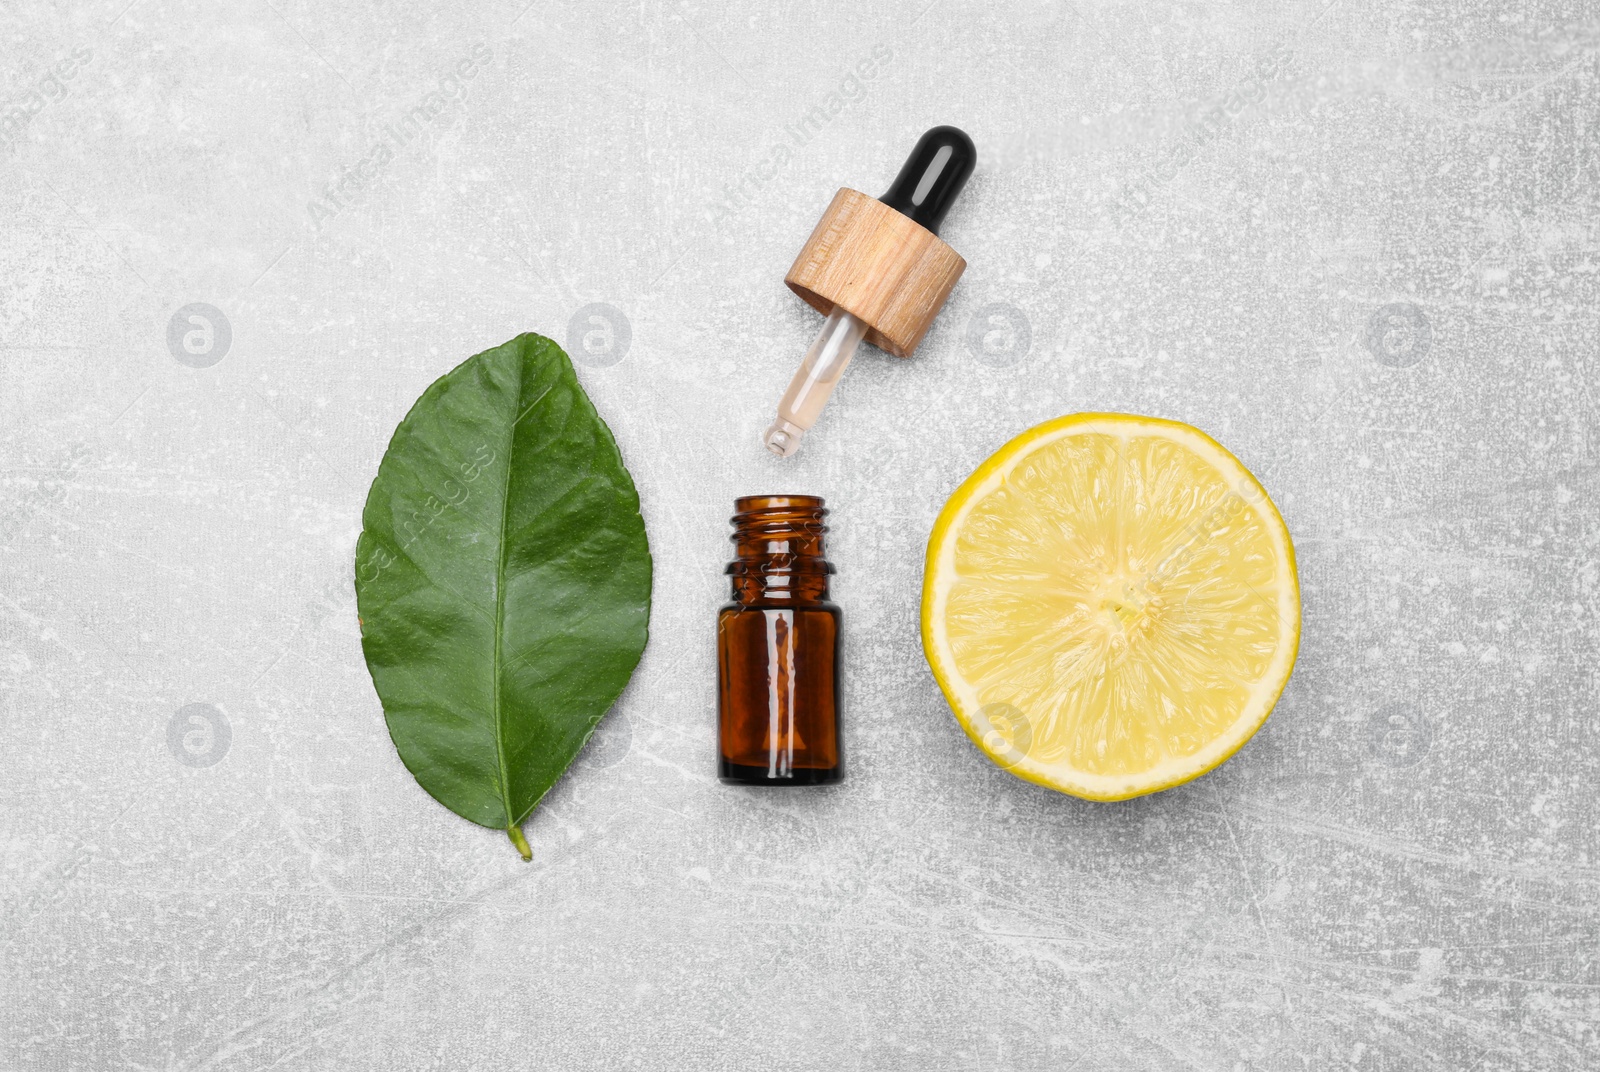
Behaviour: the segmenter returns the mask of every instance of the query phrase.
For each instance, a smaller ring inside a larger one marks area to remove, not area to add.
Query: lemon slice
[[[1299,642],[1300,601],[1293,547],[1282,518],[1255,477],[1221,445],[1191,426],[1166,420],[1115,414],[1075,414],[1039,425],[1005,444],[957,489],[938,516],[928,547],[922,605],[922,640],[931,669],[968,736],[997,764],[1032,782],[1095,801],[1125,799],[1182,784],[1221,764],[1264,723],[1290,676]]]

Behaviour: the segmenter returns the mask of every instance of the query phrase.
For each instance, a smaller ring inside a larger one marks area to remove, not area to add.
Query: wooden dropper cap
[[[965,268],[965,261],[936,235],[942,220],[974,168],[976,153],[970,137],[954,127],[940,126],[923,134],[888,192],[879,200],[847,188],[838,192],[785,278],[789,288],[827,317],[777,407],[777,417],[761,437],[766,449],[781,457],[791,457],[814,424],[862,339],[898,357],[911,356]]]
[[[878,199],[847,187],[839,190],[785,277],[787,286],[826,317],[839,307],[867,324],[866,341],[898,357],[911,356],[967,265],[963,258],[937,236],[939,225],[975,167],[976,150],[969,136],[953,126],[940,126],[927,131],[917,143],[888,192]]]

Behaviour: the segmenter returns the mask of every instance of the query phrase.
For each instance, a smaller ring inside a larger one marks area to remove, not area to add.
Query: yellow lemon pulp
[[[1279,513],[1251,473],[1211,437],[1179,422],[1116,414],[1075,414],[1035,427],[1002,447],[954,493],[939,515],[927,552],[922,608],[922,635],[929,664],[964,730],[993,761],[1030,781],[1089,799],[1115,801],[1190,781],[1229,758],[1264,722],[1289,678],[1299,643],[1299,587],[1291,539]]]

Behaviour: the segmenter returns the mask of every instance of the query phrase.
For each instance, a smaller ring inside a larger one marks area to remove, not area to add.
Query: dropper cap
[[[916,144],[889,190],[879,199],[848,188],[840,189],[787,274],[785,284],[827,318],[777,408],[777,417],[763,435],[763,444],[782,458],[793,454],[815,422],[862,339],[898,357],[911,357],[965,268],[965,260],[936,234],[946,214],[974,169],[977,154],[969,136],[953,126],[938,126],[926,132]]]
[[[936,234],[974,169],[977,154],[970,137],[954,126],[937,126],[922,135],[881,200],[847,187],[839,190],[786,275],[787,286],[826,317],[839,307],[866,324],[865,340],[897,357],[911,356],[965,268],[967,262]]]

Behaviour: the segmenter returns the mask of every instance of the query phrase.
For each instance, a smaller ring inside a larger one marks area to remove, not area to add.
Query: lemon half
[[[1287,682],[1298,650],[1301,602],[1292,542],[1281,516],[1254,475],[1215,440],[1186,424],[1126,414],[1074,414],[1034,427],[1000,448],[955,491],[938,516],[927,550],[922,607],[922,642],[933,673],[966,733],[995,763],[1032,782],[1095,801],[1125,799],[1185,783],[1226,761],[1263,725]]]

